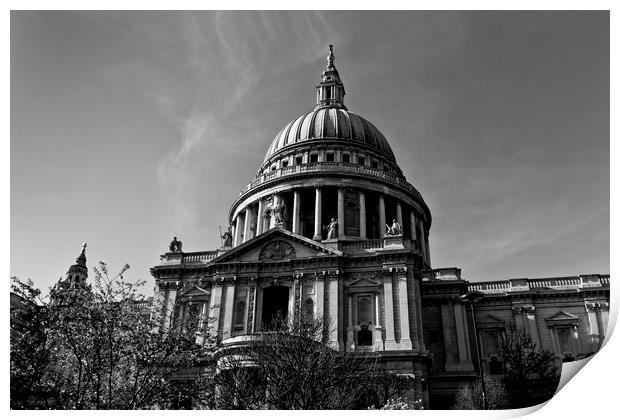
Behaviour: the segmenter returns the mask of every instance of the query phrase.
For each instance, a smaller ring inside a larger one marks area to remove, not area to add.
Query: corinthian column
[[[360,215],[360,238],[365,239],[366,239],[367,234],[366,233],[366,210],[365,195],[363,191],[360,191],[359,194],[360,212],[359,217]]]
[[[247,206],[245,211],[244,226],[243,242],[246,242],[251,239],[251,234],[252,214],[252,210],[251,206]]]
[[[414,241],[417,239],[416,228],[416,223],[415,214],[413,210],[411,210],[410,213],[410,226],[411,240]]]
[[[397,201],[396,206],[396,219],[402,230],[403,223],[402,216],[402,209],[400,201]]]
[[[321,240],[322,238],[321,232],[322,232],[321,226],[322,220],[322,210],[321,189],[317,186],[315,189],[315,220],[314,233],[313,240]]]
[[[300,194],[299,190],[294,190],[293,214],[292,231],[294,233],[299,234],[300,212]]]
[[[264,218],[263,214],[264,210],[263,205],[263,201],[261,198],[258,202],[257,222],[256,235],[257,236],[263,233]]]
[[[385,235],[386,229],[386,225],[385,204],[385,200],[383,195],[381,194],[379,197],[379,225],[380,223],[379,230],[379,237],[381,238]]]
[[[338,205],[337,209],[338,213],[337,217],[338,219],[338,237],[341,238],[345,236],[344,231],[344,222],[345,224],[344,215],[344,191],[341,187],[338,190]]]

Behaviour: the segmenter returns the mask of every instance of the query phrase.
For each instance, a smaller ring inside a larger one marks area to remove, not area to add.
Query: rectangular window
[[[295,158],[295,162],[296,166],[298,166],[302,165],[303,160],[302,156],[296,156]]]
[[[497,331],[484,331],[484,351],[486,356],[496,355],[500,353],[500,348],[499,339]]]
[[[376,161],[372,161],[372,164],[371,165],[373,169],[378,169],[378,162]]]
[[[288,160],[283,160],[285,161],[282,161],[281,165],[283,168],[288,166],[288,162],[289,164]]]
[[[361,156],[358,156],[358,164],[361,166],[365,166],[366,160],[365,162],[365,157]]]
[[[328,152],[326,155],[326,161],[329,162],[334,162],[335,160],[335,154],[332,152]]]
[[[373,306],[372,297],[369,295],[357,296],[357,321],[358,325],[365,324],[369,325],[373,323],[374,316],[373,315]]]
[[[344,154],[343,153],[342,158],[343,163],[350,163],[350,155],[348,154]]]
[[[572,337],[571,332],[569,327],[562,327],[557,329],[557,334],[560,350],[563,355],[567,353],[572,353],[573,349],[572,342]]]
[[[318,162],[318,154],[311,154],[310,157],[310,161],[311,163],[315,163]]]

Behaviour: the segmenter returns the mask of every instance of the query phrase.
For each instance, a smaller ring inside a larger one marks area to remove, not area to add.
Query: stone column
[[[354,333],[353,322],[353,296],[349,294],[348,299],[348,315],[347,334],[346,351],[354,351],[355,349]]]
[[[294,192],[293,212],[292,231],[294,233],[299,234],[300,216],[300,192],[297,188]]]
[[[429,238],[428,231],[425,236],[425,241],[426,259],[429,266],[431,265],[430,244],[429,246],[428,236]]]
[[[403,223],[402,216],[402,209],[400,201],[397,201],[396,204],[396,219],[402,230]]]
[[[224,311],[224,319],[222,335],[223,339],[229,338],[232,334],[232,319],[233,315],[234,305],[235,283],[229,282],[226,286],[226,295],[224,303],[225,304]]]
[[[416,221],[415,214],[413,210],[411,210],[410,213],[410,228],[411,240],[414,241],[417,239],[416,226]]]
[[[337,214],[338,222],[338,237],[342,239],[345,235],[344,230],[345,223],[344,216],[344,191],[341,187],[338,190],[338,197],[337,208],[338,216]]]
[[[242,242],[242,235],[244,230],[244,226],[243,221],[241,217],[241,213],[238,213],[236,219],[236,230],[234,246],[239,246]]]
[[[382,331],[383,329],[380,324],[380,294],[376,292],[375,297],[375,326],[373,336],[374,342],[374,346],[375,350],[380,351],[384,351],[384,345],[382,335]]]
[[[258,202],[257,221],[256,236],[257,236],[263,233],[264,219],[263,213],[264,211],[264,206],[263,201],[261,198]]]
[[[322,239],[322,208],[321,189],[317,186],[315,189],[315,220],[314,233],[313,240],[317,241]]]
[[[385,310],[385,327],[386,333],[385,350],[397,350],[397,345],[395,339],[395,327],[393,301],[393,288],[392,290],[393,283],[392,268],[384,269],[383,284],[384,288]]]
[[[339,339],[338,334],[341,327],[338,314],[339,306],[338,307],[339,298],[338,275],[329,275],[329,314],[330,318],[329,331],[329,345],[335,349],[339,349]]]
[[[171,327],[174,309],[176,302],[177,291],[175,286],[174,289],[169,283],[168,287],[168,292],[167,297],[163,304],[163,323],[162,321],[163,330],[167,330]]]
[[[386,227],[385,202],[384,195],[383,197],[382,193],[379,197],[379,224],[380,224],[378,232],[379,232],[379,236],[381,239],[384,235],[385,237]]]
[[[359,193],[359,204],[360,214],[359,212],[360,220],[360,238],[365,240],[367,235],[366,230],[366,209],[365,194],[362,190]]]
[[[473,371],[474,369],[471,353],[469,338],[468,326],[465,307],[462,303],[458,301],[454,303],[455,322],[456,328],[457,342],[459,358],[458,363],[458,371]],[[476,315],[472,313],[472,317]]]
[[[458,367],[458,350],[457,343],[455,343],[451,331],[459,328],[455,323],[454,310],[453,301],[446,301],[441,303],[441,312],[445,354],[445,372],[457,371]]]
[[[598,313],[595,303],[586,303],[585,306],[587,314],[590,332],[591,351],[594,352],[598,351],[601,343],[601,335],[599,331],[599,325],[600,325]]]
[[[325,295],[324,286],[324,278],[317,274],[315,277],[315,295],[316,299],[315,312],[314,314],[317,320],[323,320],[324,316],[324,293]]]
[[[237,220],[235,219],[232,223],[231,229],[232,239],[232,245],[234,248],[237,244]]]
[[[540,341],[539,334],[536,322],[535,313],[535,308],[532,304],[524,307],[524,317],[527,324],[527,329],[532,340],[534,344],[536,344],[540,349]]]
[[[602,346],[602,344],[606,335],[606,331],[608,327],[609,313],[609,305],[606,301],[598,304],[597,319],[599,322],[599,334],[601,337],[600,341]]]
[[[219,338],[221,333],[218,329],[219,329],[219,322],[221,310],[222,290],[222,284],[221,280],[216,282],[212,285],[211,296],[209,310],[209,322],[211,329],[211,333],[215,335]]]
[[[424,229],[424,225],[422,220],[419,220],[419,224],[421,232],[420,233],[420,247],[423,254],[423,260],[428,263],[426,248],[425,234]]]
[[[397,280],[399,291],[399,302],[400,324],[400,328],[401,334],[399,346],[401,350],[412,350],[412,342],[410,336],[409,315],[409,311],[407,283],[407,272],[406,267],[399,267],[397,270]]]
[[[252,215],[252,210],[250,205],[249,204],[246,208],[245,212],[244,223],[244,227],[243,242],[246,242],[251,239],[251,235]]]

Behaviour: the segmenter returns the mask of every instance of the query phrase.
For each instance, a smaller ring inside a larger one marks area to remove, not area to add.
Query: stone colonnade
[[[264,197],[248,205],[242,210],[238,212],[232,223],[233,227],[233,246],[237,246],[255,237],[276,226],[271,210],[282,200],[282,193],[276,193],[268,199]],[[314,203],[302,203],[302,188],[292,189],[293,198],[291,220],[286,222],[286,228],[297,234],[302,234],[302,206],[309,210],[314,206],[313,213],[314,221],[313,232],[303,232],[304,236],[321,241],[324,237],[324,226],[330,222],[324,219],[324,189],[329,187],[314,186]],[[347,219],[345,208],[345,188],[337,186],[337,195],[336,216],[338,223],[338,237],[343,238],[364,240],[368,238],[367,233],[367,217],[370,215],[367,208],[367,192],[361,189],[356,191],[355,201],[358,207],[354,216],[358,219],[353,222]],[[400,201],[395,199],[392,211],[398,224],[403,228],[403,218],[407,217],[408,231],[403,233],[417,243],[417,247],[422,251],[425,261],[430,265],[430,251],[428,243],[428,232],[425,228],[424,222],[413,209],[408,208],[406,214],[403,213],[403,207]],[[391,224],[391,220],[387,220],[386,211],[386,195],[378,193],[378,209],[377,232],[384,233],[386,229],[386,224]],[[345,235],[345,223],[354,223],[359,229],[359,235]]]

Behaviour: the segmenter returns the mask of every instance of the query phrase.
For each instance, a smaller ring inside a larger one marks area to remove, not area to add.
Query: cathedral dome
[[[347,110],[343,107],[327,106],[318,108],[300,116],[286,125],[276,136],[272,142],[265,157],[265,162],[280,151],[298,143],[313,140],[342,140],[360,144],[370,148],[380,153],[392,163],[396,163],[394,154],[385,137],[374,125],[364,118]]]

